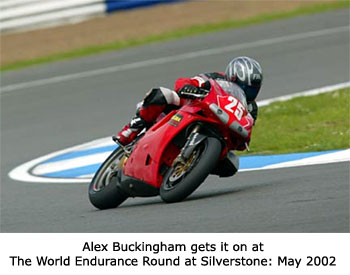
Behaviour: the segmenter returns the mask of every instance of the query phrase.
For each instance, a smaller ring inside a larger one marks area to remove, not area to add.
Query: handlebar
[[[182,92],[183,95],[187,95],[195,98],[203,98],[207,96],[210,91],[209,91],[205,89],[201,88],[200,91],[201,89],[202,94],[197,94]]]

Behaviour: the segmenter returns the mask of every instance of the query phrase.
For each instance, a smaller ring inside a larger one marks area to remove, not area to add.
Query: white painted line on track
[[[239,172],[245,172],[261,170],[266,170],[283,168],[287,168],[303,166],[316,165],[333,163],[348,162],[350,161],[350,149],[345,149],[347,150],[344,150],[332,153],[305,158],[292,161],[288,161],[276,164],[266,166],[259,168],[252,168],[239,170]]]
[[[292,167],[310,165],[314,165],[331,163],[346,162],[350,161],[350,149],[346,150],[332,153],[319,156],[310,157],[310,158],[292,161],[290,161],[284,164],[276,164],[268,166],[267,168],[271,169]]]
[[[257,104],[259,107],[266,106],[272,103],[276,102],[280,102],[287,101],[294,98],[306,96],[312,96],[325,93],[331,92],[337,90],[346,88],[350,87],[350,81],[348,82],[341,83],[339,84],[331,85],[323,87],[297,93],[287,95],[273,98],[259,101],[258,100]]]
[[[66,81],[79,79],[127,70],[136,69],[150,66],[163,64],[200,57],[220,54],[238,50],[271,45],[276,44],[310,38],[328,35],[331,34],[345,32],[349,32],[349,26],[340,26],[342,27],[331,28],[284,36],[273,38],[265,39],[249,42],[204,50],[191,52],[165,57],[141,61],[127,64],[112,66],[104,68],[59,76],[20,83],[0,87],[0,93],[4,93],[24,89],[59,83]]]
[[[94,154],[82,157],[59,161],[55,162],[54,165],[51,163],[42,164],[39,166],[34,168],[32,172],[33,174],[38,175],[42,175],[62,170],[64,170],[76,168],[89,165],[101,163],[109,156],[111,152],[108,152],[104,153]]]
[[[87,175],[79,176],[78,178],[84,179],[88,179],[89,181],[90,182],[94,175],[95,174],[91,174]]]
[[[27,162],[17,167],[10,171],[9,176],[11,178],[14,180],[29,182],[50,183],[69,183],[76,182],[74,183],[85,182],[90,181],[86,179],[80,179],[68,180],[64,178],[61,179],[57,178],[47,178],[35,176],[29,173],[30,170],[38,164],[43,162],[49,159],[74,151],[81,150],[87,148],[96,148],[97,144],[103,146],[109,144],[115,144],[110,137],[105,137],[88,142],[75,146],[58,151],[52,153],[35,159]]]

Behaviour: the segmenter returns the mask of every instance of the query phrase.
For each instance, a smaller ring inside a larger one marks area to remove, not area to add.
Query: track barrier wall
[[[0,31],[3,33],[21,31],[58,25],[80,22],[93,17],[106,15],[117,11],[142,7],[159,4],[183,1],[186,0],[72,0],[68,1],[58,0],[2,0],[0,3]]]

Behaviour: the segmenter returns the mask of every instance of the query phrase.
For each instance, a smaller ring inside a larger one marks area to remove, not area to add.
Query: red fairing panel
[[[181,120],[172,122],[172,118],[176,111],[173,111],[165,117],[158,123],[147,131],[145,135],[137,144],[123,170],[124,175],[139,179],[149,184],[159,188],[163,179],[159,174],[159,166],[161,165],[162,155],[171,141],[181,130],[194,121],[203,120],[194,115],[188,114],[181,111],[177,112],[180,116]]]

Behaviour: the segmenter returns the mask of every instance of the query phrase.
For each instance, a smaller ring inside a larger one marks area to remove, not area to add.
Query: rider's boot
[[[117,135],[117,139],[123,146],[130,144],[136,137],[149,123],[148,123],[143,119],[139,116],[135,116],[128,124],[124,126],[124,127]]]

